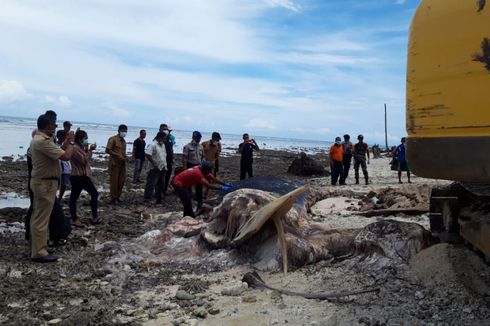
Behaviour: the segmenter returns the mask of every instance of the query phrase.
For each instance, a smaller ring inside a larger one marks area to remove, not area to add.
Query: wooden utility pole
[[[389,150],[388,146],[388,142],[387,125],[387,107],[385,102],[384,106],[385,120],[385,144],[387,152]]]

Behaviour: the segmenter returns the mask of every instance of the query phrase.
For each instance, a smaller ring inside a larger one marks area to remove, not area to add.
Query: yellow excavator
[[[422,0],[413,18],[409,35],[406,90],[407,100],[406,106],[407,158],[411,169],[416,175],[428,178],[456,181],[448,187],[432,189],[430,211],[431,231],[436,234],[444,241],[454,241],[463,240],[485,255],[490,261],[490,0]]]

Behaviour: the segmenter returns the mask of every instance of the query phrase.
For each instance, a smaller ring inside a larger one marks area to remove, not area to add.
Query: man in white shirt
[[[153,193],[156,188],[156,194],[157,204],[161,204],[162,202],[165,174],[167,168],[166,151],[164,142],[165,142],[165,132],[158,132],[157,135],[152,143],[148,145],[145,151],[146,157],[149,163],[148,166],[148,171],[144,194],[144,201],[150,201],[153,196]]]

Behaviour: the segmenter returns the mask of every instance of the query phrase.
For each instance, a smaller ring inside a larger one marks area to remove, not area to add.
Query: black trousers
[[[156,190],[156,195],[157,203],[160,203],[162,201],[164,185],[166,170],[158,170],[152,169],[148,171],[148,173],[144,193],[144,199],[149,200],[153,197],[153,191]]]
[[[195,192],[197,204],[197,209],[201,208],[202,207],[203,199],[203,188],[202,184],[197,184],[195,187]],[[187,163],[187,168],[191,168],[199,165],[200,164],[195,164]]]
[[[192,207],[192,192],[191,188],[187,187],[179,187],[175,185],[172,185],[175,191],[179,197],[182,203],[183,207],[183,216],[186,216],[195,217],[195,214]]]
[[[340,184],[345,184],[345,180],[347,179],[349,172],[351,166],[352,156],[351,154],[344,154],[343,157],[343,172],[340,180]]]
[[[253,177],[253,163],[252,161],[244,160],[242,159],[240,162],[240,180],[244,180],[245,179],[247,174],[248,174],[248,177],[251,178]]]
[[[71,176],[70,179],[72,185],[72,189],[69,202],[70,212],[72,220],[78,219],[77,212],[77,201],[79,198],[82,191],[83,190],[87,191],[91,197],[90,203],[92,215],[93,219],[94,218],[98,217],[98,192],[89,176]]]
[[[341,161],[337,161],[333,160],[331,167],[331,183],[332,185],[336,185],[338,180],[342,180],[343,170],[343,162]],[[343,181],[339,182],[342,183],[342,182]]]

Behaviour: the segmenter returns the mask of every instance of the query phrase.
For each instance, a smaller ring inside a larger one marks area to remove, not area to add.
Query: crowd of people
[[[329,154],[331,173],[331,185],[345,185],[348,177],[352,162],[352,159],[354,159],[355,184],[359,184],[359,171],[361,168],[364,178],[365,184],[369,185],[369,178],[367,166],[370,162],[370,155],[369,146],[364,141],[364,137],[362,134],[358,135],[356,144],[352,144],[349,133],[343,136],[344,142],[340,137],[336,137],[334,144],[330,147]],[[401,184],[402,171],[406,171],[407,175],[408,183],[411,183],[410,178],[410,172],[405,152],[405,145],[406,137],[401,138],[401,144],[394,148],[392,152],[393,159],[390,163],[398,173],[399,184]],[[381,157],[380,153],[379,144],[373,150],[373,156],[377,158]]]
[[[31,244],[31,259],[36,262],[55,262],[59,258],[53,255],[53,247],[65,245],[73,227],[80,228],[86,227],[77,212],[77,203],[83,189],[90,195],[91,223],[95,225],[104,221],[98,210],[99,194],[91,178],[92,174],[90,160],[98,145],[89,142],[89,136],[86,131],[79,129],[73,132],[69,121],[63,122],[63,129],[56,132],[57,124],[57,114],[53,111],[49,110],[37,119],[37,129],[32,132],[32,139],[28,152],[28,186],[31,203],[26,219],[26,238]],[[171,185],[182,204],[184,216],[196,217],[203,206],[203,186],[206,196],[209,189],[228,191],[234,186],[221,180],[217,177],[219,169],[219,161],[222,150],[221,135],[217,132],[213,132],[210,139],[201,143],[202,135],[199,131],[193,131],[191,141],[183,147],[181,166],[176,167],[174,163],[174,150],[176,140],[169,125],[161,124],[158,132],[150,142],[146,142],[147,130],[140,130],[138,138],[133,141],[132,157],[134,165],[133,183],[141,183],[141,175],[146,168],[146,182],[144,186],[143,201],[149,205],[154,199],[156,205],[165,205],[164,198]],[[365,184],[369,184],[367,165],[370,161],[369,148],[362,135],[358,135],[356,144],[351,144],[349,135],[344,135],[344,141],[337,137],[329,152],[332,185],[345,185],[352,162],[354,160],[355,183],[359,185],[359,168],[363,173]],[[117,134],[109,138],[105,150],[109,156],[108,163],[110,205],[116,205],[122,202],[121,197],[126,179],[128,160],[126,146],[127,125],[122,124],[118,126]],[[258,143],[245,132],[237,149],[241,156],[240,163],[240,180],[253,177],[253,162],[254,152],[259,150]],[[399,182],[401,183],[401,172],[406,171],[410,183],[410,174],[405,155],[404,137],[401,144],[393,151],[398,167]],[[71,188],[69,203],[70,219],[66,218],[61,204],[67,187]],[[192,188],[195,192],[196,210],[194,212]]]
[[[91,223],[95,225],[103,222],[98,210],[99,194],[91,178],[92,173],[90,163],[93,151],[98,147],[95,143],[89,143],[89,136],[86,131],[79,129],[73,132],[69,121],[64,122],[63,129],[56,132],[57,124],[57,114],[50,110],[38,117],[36,130],[32,131],[32,140],[27,153],[28,167],[28,186],[31,203],[25,222],[26,228],[26,238],[31,244],[31,261],[46,263],[58,261],[58,257],[53,255],[53,247],[65,245],[73,227],[80,228],[86,227],[77,213],[77,203],[83,189],[89,194],[92,217]],[[211,139],[201,143],[202,135],[199,131],[192,132],[192,140],[183,147],[182,166],[174,168],[174,148],[176,141],[171,128],[166,124],[161,124],[159,130],[150,143],[146,144],[146,130],[140,130],[139,136],[133,143],[132,157],[134,161],[133,183],[140,183],[143,170],[147,171],[143,197],[144,202],[149,203],[155,199],[157,204],[164,204],[163,198],[171,185],[182,203],[184,216],[196,217],[192,202],[192,189],[194,187],[198,213],[203,206],[203,186],[209,189],[227,191],[231,189],[232,185],[221,180],[217,176],[221,151],[221,135],[217,132],[212,133]],[[110,204],[115,205],[122,202],[121,197],[126,179],[128,158],[126,148],[126,136],[129,128],[122,123],[118,128],[117,134],[109,138],[105,151],[109,155],[108,164]],[[259,150],[258,144],[245,133],[242,142],[237,149],[241,153],[240,178],[253,177],[253,152]],[[69,203],[70,220],[66,218],[62,206],[63,198],[67,188],[71,188]]]

